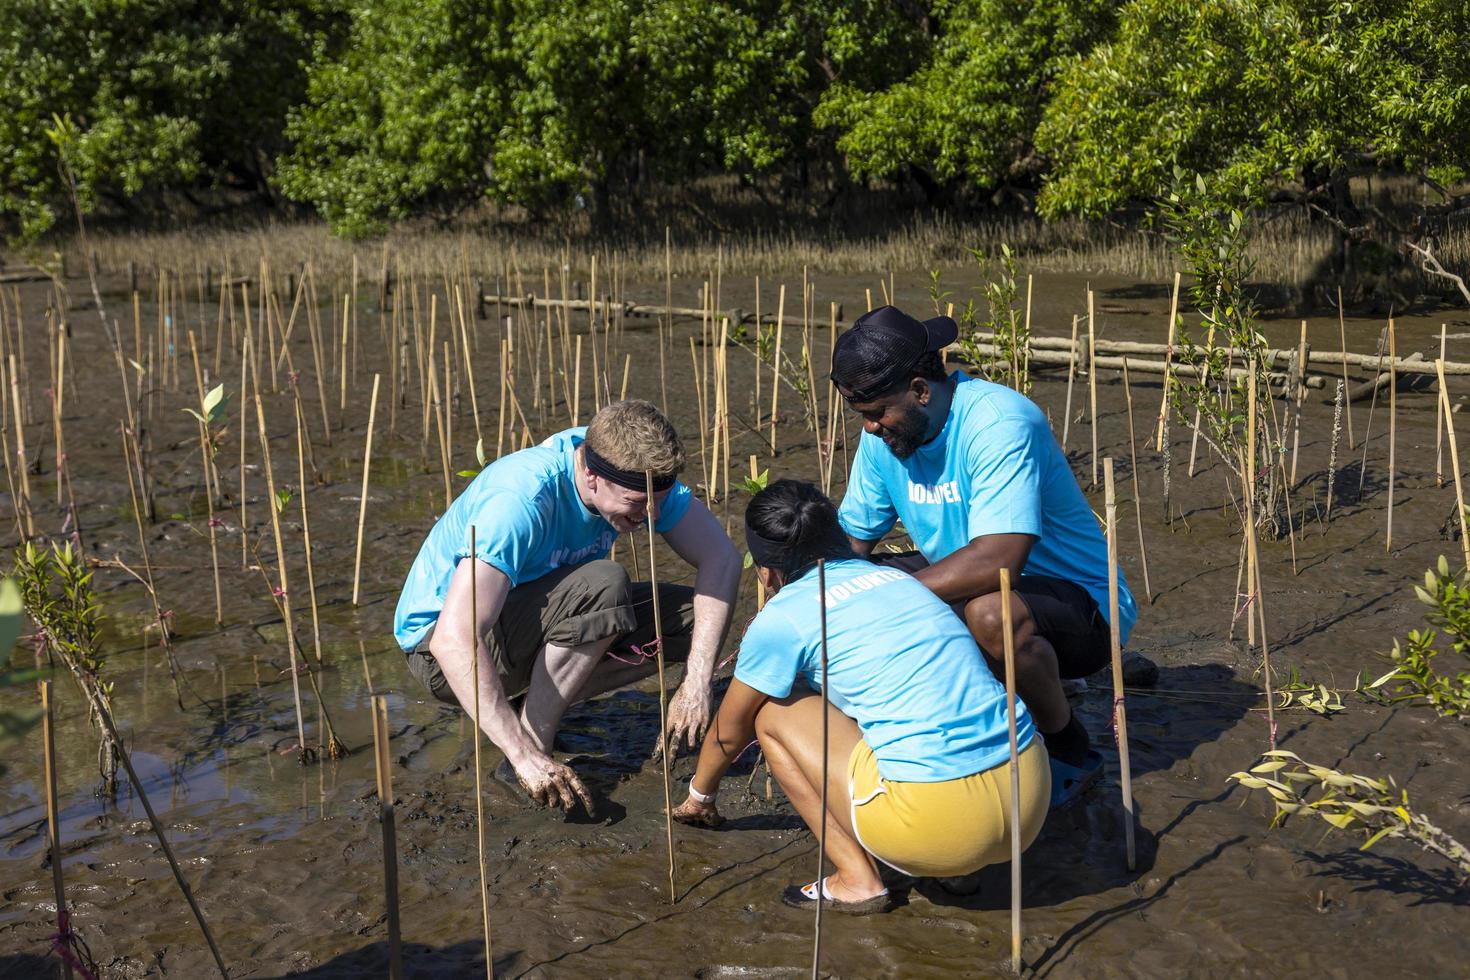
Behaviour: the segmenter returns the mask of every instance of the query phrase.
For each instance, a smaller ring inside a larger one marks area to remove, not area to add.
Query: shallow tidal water
[[[243,563],[239,508],[219,515],[225,623],[215,626],[209,543],[187,359],[178,391],[160,382],[147,401],[159,521],[146,529],[158,593],[172,616],[177,677],[146,627],[153,615],[144,589],[117,567],[98,567],[94,582],[108,617],[106,677],[115,682],[114,709],[140,775],[235,977],[384,975],[387,935],[368,696],[388,695],[405,974],[441,978],[483,972],[472,759],[467,722],[416,687],[389,635],[398,586],[444,499],[433,424],[421,456],[422,408],[415,380],[390,421],[386,374],[378,407],[359,604],[351,603],[359,491],[372,371],[388,369],[377,313],[365,292],[357,372],[344,428],[338,428],[336,374],[326,387],[333,437],[322,433],[310,344],[299,328],[290,342],[322,482],[307,489],[323,650],[316,680],[347,758],[299,766],[286,632],[253,559]],[[1139,488],[1153,602],[1143,596],[1124,386],[1114,370],[1099,372],[1099,450],[1118,461],[1121,564],[1141,607],[1131,646],[1160,664],[1158,685],[1127,693],[1140,860],[1127,870],[1106,673],[1077,703],[1107,762],[1107,778],[1077,809],[1054,815],[1024,858],[1026,970],[1041,976],[1463,975],[1469,953],[1470,895],[1439,859],[1392,839],[1361,853],[1357,839],[1302,820],[1268,831],[1269,806],[1226,781],[1267,747],[1259,658],[1230,627],[1239,546],[1222,467],[1201,445],[1199,472],[1188,478],[1189,430],[1171,426],[1173,523],[1163,520],[1163,459],[1144,446],[1160,405],[1158,375],[1131,377]],[[661,770],[647,761],[657,732],[657,685],[653,681],[573,709],[561,745],[599,800],[595,819],[525,808],[489,776],[499,754],[485,749],[486,859],[496,974],[512,977],[793,976],[810,973],[812,918],[779,904],[780,889],[815,877],[816,843],[748,753],[721,790],[722,830],[675,827],[678,903],[668,903]],[[1372,432],[1366,456],[1342,446],[1332,524],[1324,524],[1332,384],[1307,396],[1297,468],[1295,574],[1288,540],[1261,543],[1272,668],[1341,690],[1346,710],[1325,718],[1295,707],[1277,712],[1280,745],[1312,761],[1395,780],[1438,826],[1470,840],[1470,727],[1409,706],[1375,706],[1352,692],[1356,676],[1383,674],[1382,653],[1423,619],[1412,589],[1439,554],[1460,553],[1439,529],[1453,508],[1453,488],[1436,486],[1434,396],[1399,393],[1392,552],[1383,543],[1388,492],[1387,401],[1353,406],[1357,440]],[[94,796],[96,744],[74,685],[56,669],[63,865],[74,924],[106,977],[211,976],[213,963],[129,786],[108,804]],[[963,896],[921,882],[889,916],[824,920],[823,971],[839,977],[999,976],[1009,959],[1008,867],[986,870]],[[70,281],[77,396],[62,412],[80,522],[90,556],[141,561],[115,425],[124,408],[115,368],[80,279]],[[5,752],[0,788],[0,976],[57,976],[48,938],[55,929],[37,727]],[[775,475],[815,476],[816,448],[790,389],[781,391],[780,456],[765,459],[749,351],[729,348],[733,484],[756,452]],[[1170,298],[1166,286],[1095,277],[1101,337],[1162,341]],[[698,321],[677,321],[667,356],[668,406],[690,449],[689,481],[701,481],[699,406],[689,370],[689,337],[703,357]],[[609,344],[613,393],[630,354],[628,394],[661,400],[653,321],[629,319]],[[1037,275],[1032,331],[1062,337],[1086,307],[1083,276]],[[1439,323],[1448,323],[1451,361],[1470,336],[1470,314],[1452,310],[1398,320],[1398,351],[1437,356]],[[493,456],[498,332],[493,305],[471,341],[485,441]],[[262,384],[277,484],[297,484],[285,368],[277,395]],[[816,275],[815,362],[825,364],[827,302],[858,310],[874,280]],[[297,634],[312,657],[298,499],[283,510]],[[268,503],[252,418],[246,471],[249,532],[273,569]],[[218,465],[231,501],[238,485],[238,360],[225,350],[222,373],[233,399]],[[26,438],[33,448],[49,441],[44,333],[38,325],[28,352],[36,414]],[[62,525],[50,452],[31,481],[38,526],[54,534]],[[1075,391],[1067,449],[1084,483],[1091,469],[1085,381]],[[537,439],[565,425],[565,415],[535,403],[529,353],[515,383]],[[474,467],[475,434],[467,390],[453,419],[453,470]],[[1033,393],[1060,430],[1066,395],[1064,371],[1046,370]],[[201,334],[201,359],[212,366],[215,307],[175,311]],[[1348,348],[1371,354],[1382,319],[1347,317]],[[926,276],[897,276],[901,306],[926,308]],[[1295,345],[1299,320],[1284,314],[1265,323],[1273,345]],[[1309,319],[1313,347],[1337,349],[1337,317]],[[321,708],[302,679],[308,742],[322,740]],[[752,285],[725,280],[723,305],[754,309]],[[0,709],[34,705],[30,688],[0,689]],[[754,588],[746,577],[732,637],[754,613]],[[691,571],[663,548],[658,565],[671,582]],[[47,289],[26,285],[22,296],[36,321]],[[629,299],[660,301],[663,284],[628,288]],[[590,356],[581,390],[583,421],[593,404]],[[127,302],[112,281],[103,298],[121,318]],[[694,305],[697,283],[678,282],[674,302]],[[784,349],[798,359],[801,330],[786,328]],[[687,755],[674,766],[676,793],[694,765]],[[799,309],[799,274],[788,283],[788,314]],[[745,497],[736,490],[727,513],[737,529]],[[1453,401],[1470,392],[1470,379],[1451,378]],[[775,288],[767,282],[761,310],[774,312]],[[24,643],[11,664],[37,662]]]

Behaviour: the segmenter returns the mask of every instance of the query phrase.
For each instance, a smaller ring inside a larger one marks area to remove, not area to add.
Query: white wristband
[[[699,804],[704,805],[713,803],[716,797],[716,793],[712,793],[706,794],[699,791],[694,787],[692,776],[688,789],[689,796]]]

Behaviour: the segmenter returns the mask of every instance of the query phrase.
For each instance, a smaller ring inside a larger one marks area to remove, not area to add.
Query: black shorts
[[[1023,600],[1030,611],[1037,633],[1050,642],[1056,652],[1061,678],[1085,678],[1109,665],[1111,655],[1111,634],[1109,624],[1090,593],[1078,584],[1064,579],[1037,575],[1021,575],[1013,585],[1013,592]],[[917,551],[873,555],[871,561],[912,573],[928,566],[929,562]],[[967,599],[948,603],[963,622]]]

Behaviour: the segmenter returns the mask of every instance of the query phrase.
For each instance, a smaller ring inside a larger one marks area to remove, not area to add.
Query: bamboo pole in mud
[[[690,335],[689,342],[691,360],[693,385],[695,390],[699,419],[698,429],[700,434],[700,459],[704,484],[708,492],[710,476],[706,458],[706,432],[708,428],[705,390],[700,380],[698,355],[694,337]]]
[[[1296,367],[1296,378],[1294,408],[1292,415],[1293,438],[1291,455],[1292,459],[1290,473],[1287,483],[1288,491],[1290,487],[1296,485],[1297,479],[1301,426],[1301,417],[1305,399],[1309,348],[1307,333],[1307,321],[1302,319]]]
[[[384,889],[388,935],[388,972],[391,980],[402,980],[402,964],[398,893],[398,877],[396,845],[395,808],[393,797],[386,696],[374,695],[371,700],[371,707],[376,779],[380,808],[380,822],[382,830],[384,869]]]
[[[479,675],[477,596],[477,528],[470,524],[470,544],[468,557],[471,580],[470,605],[471,636],[475,638],[476,650],[472,658],[472,688],[476,692],[474,708],[474,753],[477,844],[487,980],[493,980],[493,961],[491,931],[488,907],[488,886],[485,857],[485,844],[481,756],[482,752]]]
[[[348,375],[348,358],[350,343],[349,327],[352,308],[351,295],[344,295],[342,311],[342,327],[340,351],[339,382],[340,395],[339,400],[339,427],[345,428],[346,422],[345,416],[347,403]]]
[[[1105,515],[1107,527],[1107,555],[1108,559],[1110,644],[1113,691],[1113,722],[1119,753],[1121,790],[1125,819],[1125,838],[1127,870],[1133,871],[1136,867],[1135,810],[1131,782],[1131,761],[1129,748],[1119,623],[1119,589],[1118,550],[1113,459],[1109,456],[1105,461]]]
[[[1396,457],[1396,443],[1397,375],[1394,365],[1396,358],[1395,325],[1391,317],[1388,322],[1389,368],[1390,379],[1389,384],[1389,444],[1386,527],[1385,532],[1385,552],[1392,553],[1392,543]]]
[[[58,940],[64,943],[70,936],[69,917],[65,897],[58,812],[54,730],[54,715],[51,697],[51,680],[41,680],[39,686],[42,710],[45,806],[47,815],[48,840],[58,927]],[[69,957],[61,956],[64,980],[72,980],[73,973]]]
[[[1032,310],[1033,276],[1028,272],[1027,279],[1027,287],[1024,323],[1024,333],[1027,339],[1024,346],[1020,353],[1020,365],[1021,375],[1016,387],[1017,391],[1025,392],[1029,381],[1030,357],[1031,352],[1030,337]],[[1013,358],[1019,345],[1015,344],[1013,334]],[[1013,372],[1013,379],[1017,376]]]
[[[574,371],[572,407],[572,423],[574,427],[580,425],[580,406],[582,351],[582,335],[575,336]]]
[[[304,764],[308,761],[310,752],[304,733],[304,714],[301,701],[296,640],[292,615],[288,581],[288,571],[280,525],[278,500],[275,487],[263,407],[257,385],[254,391],[254,404],[265,472],[276,554],[279,585],[279,602],[285,627],[299,740],[299,760]]]
[[[183,874],[172,848],[152,807],[143,785],[132,764],[130,755],[118,732],[110,710],[95,691],[86,691],[90,703],[114,744],[118,747],[119,757],[135,793],[144,810],[151,827],[168,861],[175,880],[185,898],[210,950],[222,980],[228,980],[228,973],[217,945],[200,908]]]
[[[822,700],[820,809],[820,820],[818,836],[818,860],[816,886],[814,941],[811,980],[818,980],[821,955],[822,925],[825,885],[825,851],[826,829],[829,819],[828,810],[829,726],[827,600],[825,559],[817,560],[820,637],[820,662],[821,676],[820,693]]]
[[[1096,487],[1099,481],[1098,468],[1098,449],[1097,412],[1095,304],[1093,291],[1089,288],[1087,296],[1088,308],[1088,374],[1090,409],[1091,459],[1091,486]]]
[[[1010,800],[1008,815],[1011,858],[1010,882],[1011,890],[1011,971],[1019,976],[1022,968],[1022,878],[1019,758],[1016,701],[1017,697],[1014,641],[1012,615],[1010,569],[1002,566],[999,574],[1003,629],[1004,675],[1006,693],[1009,752]]]
[[[1360,474],[1358,491],[1360,498],[1364,486],[1366,474],[1366,467],[1369,445],[1371,441],[1371,428],[1374,416],[1379,388],[1379,384],[1374,384],[1370,404],[1370,411],[1365,429],[1365,434],[1362,457],[1360,465]],[[1386,349],[1386,328],[1380,335],[1378,344],[1377,365],[1374,371],[1374,379],[1380,379],[1382,374],[1383,360]]]
[[[305,426],[304,409],[298,399],[295,406],[296,444],[298,464],[298,475],[305,559],[312,624],[314,656],[318,665],[322,664],[322,658],[318,602],[316,593],[308,511],[304,451],[304,432]]]
[[[1072,400],[1078,350],[1078,328],[1079,316],[1073,315],[1072,320],[1070,352],[1067,373],[1067,384],[1061,446],[1065,455],[1070,428]]]
[[[656,566],[655,523],[651,513],[654,496],[652,470],[645,470],[646,500],[651,512],[647,520],[651,591],[655,630],[655,647],[659,689],[659,738],[658,745],[662,768],[668,854],[668,882],[671,905],[676,903],[675,883],[676,861],[673,841],[670,772],[670,755],[672,750],[667,736],[665,663],[662,642],[663,638]]]
[[[1156,438],[1156,452],[1163,452],[1169,403],[1170,387],[1172,377],[1171,368],[1176,338],[1178,315],[1178,305],[1181,277],[1181,273],[1176,271],[1172,290],[1169,320],[1167,334],[1163,388],[1157,421]]]
[[[1348,445],[1349,450],[1356,448],[1352,420],[1350,384],[1348,372],[1347,347],[1345,333],[1345,324],[1341,286],[1337,288],[1340,335],[1340,346],[1342,354],[1342,370],[1345,393],[1345,412],[1347,421]]]
[[[660,320],[659,331],[660,374],[661,407],[664,414],[668,414],[665,347],[666,343],[672,343],[673,321],[672,313],[668,313],[665,320]],[[666,310],[672,308],[672,281],[671,236],[670,226],[666,225],[665,246],[665,264]]]
[[[1248,636],[1253,637],[1257,619],[1260,625],[1264,686],[1267,703],[1268,727],[1268,745],[1273,751],[1276,747],[1276,724],[1274,718],[1274,696],[1269,656],[1269,649],[1262,606],[1260,567],[1255,526],[1254,491],[1256,479],[1257,374],[1253,365],[1248,381],[1248,428],[1249,436],[1246,452],[1246,469],[1243,490],[1247,520],[1245,529],[1247,553],[1249,604],[1254,606],[1254,612],[1248,607]]]
[[[1190,478],[1194,477],[1197,455],[1197,450],[1201,417],[1201,407],[1197,404],[1196,411],[1193,418],[1189,464],[1187,474]],[[1209,380],[1209,363],[1207,360],[1200,374],[1200,390],[1202,394],[1207,388]],[[1205,348],[1206,353],[1214,347],[1215,324],[1212,322],[1208,330]]]
[[[459,287],[455,285],[455,299],[459,322],[459,329],[465,369],[471,400],[471,406],[478,445],[483,441],[478,403],[472,363],[469,336]]]
[[[782,336],[784,323],[785,287],[784,282],[778,289],[778,308],[776,332],[773,349],[773,374],[769,445],[771,456],[776,454],[776,436],[777,414],[781,373],[780,369]]]
[[[1123,376],[1129,431],[1130,471],[1140,547],[1140,559],[1146,600],[1151,605],[1153,601],[1153,595],[1149,581],[1148,567],[1141,510],[1141,495],[1138,478],[1138,467],[1134,429],[1130,381],[1126,359],[1124,359]]]
[[[370,412],[366,437],[354,566],[353,594],[352,601],[354,606],[359,605],[360,589],[360,575],[365,526],[365,519],[368,500],[370,469],[377,399],[381,377],[380,373],[375,372],[370,403]]]
[[[248,431],[248,403],[247,399],[249,372],[249,356],[250,337],[247,332],[242,343],[242,351],[240,359],[240,415],[239,420],[240,444],[238,481],[242,558],[242,571],[248,570],[250,527],[247,520],[247,487],[246,453],[248,441],[244,434]]]
[[[204,469],[207,511],[207,524],[210,542],[212,572],[215,601],[215,622],[217,626],[222,625],[222,591],[219,572],[216,519],[214,515],[213,495],[209,483],[210,461],[208,451],[208,436],[206,423],[202,419],[197,421],[199,431],[202,462]],[[191,347],[193,339],[192,331],[190,331]]]
[[[1443,360],[1437,360],[1436,365],[1438,379],[1440,404],[1445,417],[1445,428],[1450,451],[1450,459],[1457,505],[1456,510],[1460,526],[1462,551],[1466,568],[1470,568],[1470,533],[1465,512],[1465,504],[1453,417],[1443,371]]]
[[[1444,483],[1443,466],[1443,446],[1444,412],[1443,402],[1436,398],[1436,460],[1435,467],[1436,487],[1443,487]],[[1447,324],[1442,322],[1440,340],[1440,354],[1435,366],[1442,364],[1446,357],[1446,332]]]
[[[10,390],[12,399],[14,428],[16,439],[15,460],[18,464],[24,516],[27,537],[33,537],[35,533],[32,513],[31,494],[29,480],[29,467],[26,456],[22,406],[20,395],[20,386],[16,355],[12,352],[8,357]]]

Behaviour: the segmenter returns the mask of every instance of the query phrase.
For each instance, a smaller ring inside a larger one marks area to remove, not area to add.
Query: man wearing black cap
[[[890,305],[866,313],[837,341],[831,379],[851,408],[863,417],[864,429],[840,509],[842,524],[860,554],[870,555],[878,541],[901,520],[919,553],[891,556],[886,562],[908,569],[961,616],[999,674],[1003,645],[999,571],[1010,569],[1018,690],[1046,740],[1053,767],[1053,806],[1068,806],[1101,773],[1101,759],[1064,696],[1060,679],[1084,677],[1108,664],[1111,635],[1106,615],[1108,589],[1105,539],[1041,411],[1028,398],[1006,387],[944,370],[942,350],[957,338],[957,324],[944,315],[922,322]],[[1136,617],[1134,600],[1119,576],[1120,635],[1125,641]]]

